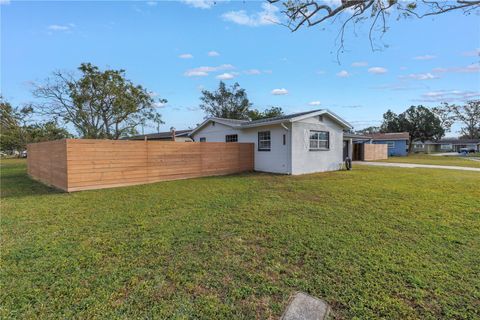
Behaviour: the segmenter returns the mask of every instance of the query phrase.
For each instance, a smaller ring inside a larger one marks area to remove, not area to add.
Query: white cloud
[[[71,29],[72,25],[61,25],[53,24],[48,26],[48,30],[55,31],[67,31]]]
[[[158,2],[156,1],[147,1],[146,4],[150,6],[156,6]]]
[[[222,64],[222,65],[214,67],[208,66],[204,66],[188,70],[184,73],[185,76],[190,77],[200,77],[207,76],[212,72],[222,71],[234,69],[235,68],[233,65],[229,64]]]
[[[404,76],[399,77],[402,78],[407,78],[417,80],[425,80],[438,79],[439,77],[430,73],[418,73],[416,74],[411,74]]]
[[[317,106],[321,105],[321,102],[319,101],[312,101],[308,103],[308,105],[313,106]]]
[[[359,62],[354,62],[350,65],[353,67],[363,67],[368,66],[368,62],[364,61],[357,61]]]
[[[235,78],[235,74],[231,73],[222,73],[224,74],[217,75],[216,78],[220,80],[230,80],[234,78]]]
[[[341,71],[336,74],[338,77],[345,78],[350,76],[350,73],[347,71],[345,70],[343,70]]]
[[[180,54],[178,57],[182,59],[189,59],[193,58],[193,55],[188,53],[184,53],[186,54]]]
[[[215,5],[216,1],[210,0],[182,0],[180,1],[186,4],[195,8],[205,9],[209,9],[213,6]]]
[[[262,11],[250,15],[244,10],[226,12],[221,17],[226,21],[232,22],[241,25],[249,26],[254,27],[273,24],[279,22],[279,18],[277,16],[279,9],[275,6],[271,4],[267,3],[262,3]]]
[[[196,70],[192,69],[185,72],[184,75],[188,77],[199,77],[208,76],[208,72],[204,71]]]
[[[412,59],[416,60],[431,60],[436,58],[436,56],[432,55],[420,55],[422,56],[417,56]]]
[[[462,53],[463,56],[471,57],[475,57],[476,55],[476,57],[480,56],[480,48],[476,48],[478,49],[475,49],[471,51],[467,51]]]
[[[480,97],[480,92],[476,91],[449,90],[439,90],[437,91],[432,91],[422,94],[420,98],[415,100],[426,102],[450,102],[461,101],[463,102]]]
[[[219,56],[220,54],[216,51],[209,51],[208,54],[208,56],[213,57]]]
[[[288,94],[288,90],[284,88],[279,88],[281,89],[273,89],[271,92],[271,94],[276,95],[286,95]]]
[[[371,67],[373,68],[369,68],[368,71],[369,73],[378,74],[385,74],[388,70],[386,68],[380,67]]]
[[[244,71],[245,74],[252,75],[257,75],[261,74],[261,71],[257,69],[252,69]]]
[[[167,107],[165,106],[168,104],[161,102],[155,102],[153,103],[154,107],[161,108]]]
[[[449,72],[456,73],[473,73],[480,72],[480,63],[475,63],[465,67],[461,67],[441,68],[436,68],[432,70],[432,72],[437,73],[445,73]]]

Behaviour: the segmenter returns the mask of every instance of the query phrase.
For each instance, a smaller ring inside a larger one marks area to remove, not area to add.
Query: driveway
[[[443,169],[457,170],[470,171],[475,171],[480,172],[480,168],[466,167],[455,166],[433,165],[414,164],[406,163],[397,163],[377,162],[359,161],[355,161],[354,164],[364,165],[379,166],[390,167],[413,168],[420,168]]]
[[[428,155],[435,156],[459,156],[460,154],[456,152],[450,152],[446,153],[434,153]]]

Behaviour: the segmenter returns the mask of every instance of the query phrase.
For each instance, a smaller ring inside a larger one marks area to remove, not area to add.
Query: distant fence
[[[159,181],[228,174],[253,170],[254,164],[254,146],[250,143],[222,143],[208,142],[204,143],[190,142],[101,140],[79,139],[67,139],[28,145],[28,172],[30,176],[45,183],[69,192],[74,191],[105,188],[150,183]]]
[[[363,160],[366,161],[377,160],[381,160],[388,159],[388,145],[386,144],[364,144],[364,149]]]

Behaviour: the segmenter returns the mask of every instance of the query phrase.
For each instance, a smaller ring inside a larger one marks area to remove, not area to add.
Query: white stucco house
[[[256,171],[270,172],[295,175],[309,173],[338,170],[345,158],[351,151],[348,140],[344,140],[343,131],[353,128],[350,124],[332,112],[325,109],[304,112],[254,121],[225,119],[212,117],[206,120],[193,130],[190,135],[195,142],[247,142],[255,144],[254,167]]]

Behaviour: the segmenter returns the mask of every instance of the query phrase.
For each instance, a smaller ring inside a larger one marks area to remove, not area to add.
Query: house
[[[154,133],[150,134],[138,135],[130,137],[124,138],[126,140],[149,140],[166,141],[189,142],[193,141],[189,136],[192,130],[179,130],[177,131],[173,130],[171,131]]]
[[[417,141],[413,142],[412,147],[413,152],[419,153],[420,152],[424,153],[447,152],[458,152],[462,148],[466,148],[478,151],[480,151],[480,139],[468,139],[450,138],[446,138],[435,141],[424,141],[426,142]]]
[[[190,136],[197,142],[245,142],[254,143],[255,147],[254,160],[254,170],[259,171],[296,175],[300,174],[335,170],[339,169],[350,149],[348,141],[344,144],[343,132],[352,128],[350,124],[331,111],[321,109],[253,121],[243,120],[236,120],[212,117],[206,120],[191,132]]]
[[[364,160],[365,150],[365,145],[370,144],[387,144],[387,156],[405,156],[408,154],[409,132],[402,132],[400,133],[374,133],[366,135],[347,133],[344,134],[345,139],[351,139],[353,147],[352,156],[352,160]]]
[[[408,148],[410,137],[408,132],[400,132],[398,133],[374,133],[369,135],[372,139],[372,144],[388,144],[388,156],[406,156],[408,153]]]

